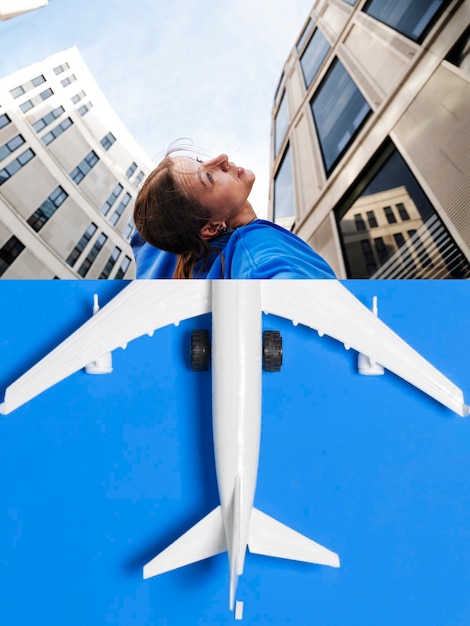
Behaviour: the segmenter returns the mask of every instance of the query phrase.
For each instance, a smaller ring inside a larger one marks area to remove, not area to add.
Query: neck
[[[248,224],[258,218],[250,202],[246,201],[238,214],[231,219],[227,221],[227,226],[231,229],[235,229]]]

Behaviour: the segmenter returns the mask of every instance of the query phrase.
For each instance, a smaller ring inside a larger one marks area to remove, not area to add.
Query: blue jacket
[[[228,231],[211,241],[212,246],[222,254],[214,252],[203,268],[195,266],[194,278],[223,279],[310,279],[335,278],[333,270],[308,244],[289,231],[271,222],[259,219],[233,231]],[[172,278],[176,265],[176,255],[155,248],[145,242],[136,231],[132,237],[131,243],[136,261],[138,279],[153,278]]]

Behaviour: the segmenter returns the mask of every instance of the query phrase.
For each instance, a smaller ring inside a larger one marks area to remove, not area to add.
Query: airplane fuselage
[[[237,288],[229,281],[214,281],[212,287],[213,318],[212,341],[212,369],[213,425],[215,460],[221,506],[230,564],[231,580],[231,604],[232,606],[237,577],[242,573],[247,545],[250,520],[254,499],[258,468],[261,426],[262,367],[262,317],[259,285],[254,281],[237,281]]]

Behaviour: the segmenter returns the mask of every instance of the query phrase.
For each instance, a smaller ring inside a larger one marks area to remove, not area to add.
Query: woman
[[[136,259],[138,278],[333,278],[334,274],[329,266],[304,242],[290,232],[264,220],[258,220],[248,198],[255,179],[253,172],[237,166],[224,154],[204,162],[190,156],[176,156],[170,151],[145,181],[136,200],[134,216],[137,231],[131,241]]]

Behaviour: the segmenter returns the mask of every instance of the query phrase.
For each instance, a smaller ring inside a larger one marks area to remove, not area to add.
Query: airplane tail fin
[[[142,576],[146,579],[157,575],[218,554],[227,550],[222,514],[220,505],[144,566]]]
[[[250,552],[264,555],[336,567],[340,567],[340,561],[337,554],[263,513],[257,509],[253,507],[251,518],[248,545]]]

